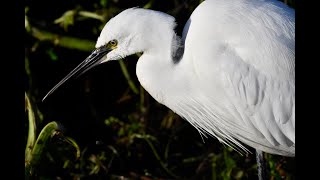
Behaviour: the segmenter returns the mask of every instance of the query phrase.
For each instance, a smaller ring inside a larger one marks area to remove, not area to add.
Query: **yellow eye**
[[[117,44],[117,40],[112,40],[108,43],[113,47],[115,47]]]

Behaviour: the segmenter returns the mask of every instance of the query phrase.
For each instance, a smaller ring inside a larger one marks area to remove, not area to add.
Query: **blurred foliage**
[[[80,0],[64,1],[60,0],[52,1],[27,0],[25,10],[25,27],[26,41],[25,45],[26,129],[26,179],[139,179],[143,180],[156,179],[257,179],[257,167],[254,153],[243,156],[220,143],[215,138],[202,139],[197,130],[170,110],[156,102],[140,85],[135,75],[135,64],[139,54],[128,57],[123,61],[109,63],[93,69],[77,79],[68,82],[44,102],[40,101],[47,91],[88,55],[94,48],[95,41],[104,25],[109,19],[124,9],[137,6],[162,11],[174,16],[178,22],[177,33],[181,35],[183,27],[191,13],[202,0],[173,0],[169,1],[151,0]],[[264,153],[267,163],[268,179],[295,179],[295,163],[294,158],[288,158]],[[285,0],[288,5],[295,7],[295,0]]]
[[[40,166],[40,161],[43,156],[43,152],[45,151],[47,143],[52,139],[58,137],[62,142],[66,142],[75,147],[76,151],[76,158],[80,158],[80,150],[76,142],[72,138],[63,136],[59,123],[54,121],[47,124],[45,126],[36,138],[36,120],[31,103],[26,93],[25,95],[25,105],[28,116],[28,121],[29,121],[27,141],[25,153],[25,175],[27,179],[34,177],[34,173],[36,173],[36,169]]]

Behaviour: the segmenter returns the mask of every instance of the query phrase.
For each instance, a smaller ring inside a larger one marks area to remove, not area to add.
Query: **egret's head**
[[[175,19],[171,16],[167,14],[157,11],[139,8],[132,8],[125,10],[113,18],[109,20],[101,32],[96,44],[96,48],[102,48],[100,47],[110,48],[111,46],[111,51],[103,58],[102,62],[121,59],[126,56],[139,52],[144,52],[162,45],[163,39],[171,40],[173,30],[175,26]]]
[[[97,41],[95,50],[90,55],[54,87],[46,95],[43,100],[66,81],[74,76],[78,76],[95,66],[104,62],[121,59],[129,55],[139,52],[144,52],[149,50],[158,49],[168,45],[161,42],[171,41],[173,30],[175,26],[175,19],[171,16],[161,12],[138,8],[131,8],[121,12],[120,14],[109,20],[103,29]]]

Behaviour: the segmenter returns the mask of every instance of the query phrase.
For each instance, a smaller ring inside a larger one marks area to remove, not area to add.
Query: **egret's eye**
[[[111,46],[112,47],[116,47],[117,45],[117,40],[113,40],[109,41],[109,43]]]

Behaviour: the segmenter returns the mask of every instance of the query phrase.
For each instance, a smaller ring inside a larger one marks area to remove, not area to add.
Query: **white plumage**
[[[203,136],[210,135],[215,137],[220,141],[231,146],[240,152],[248,151],[241,143],[269,153],[290,156],[295,156],[295,12],[281,2],[270,0],[206,0],[195,9],[185,26],[181,44],[174,31],[176,24],[175,19],[171,16],[161,12],[137,8],[127,9],[113,18],[106,24],[97,41],[96,48],[101,49],[108,47],[110,41],[116,40],[118,46],[99,59],[99,63],[120,59],[128,55],[138,52],[144,52],[137,63],[136,71],[138,79],[144,88],[159,102],[163,104],[191,123]],[[71,73],[53,89],[54,90],[75,73]],[[183,54],[180,58],[180,52],[184,48]]]

